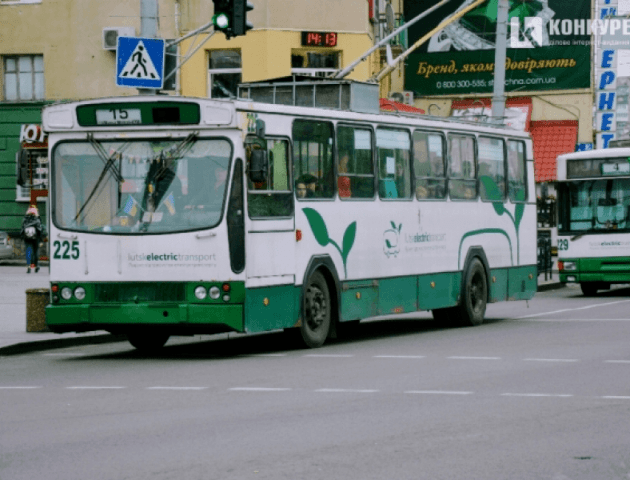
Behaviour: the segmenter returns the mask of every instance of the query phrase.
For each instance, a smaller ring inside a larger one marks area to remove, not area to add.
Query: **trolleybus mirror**
[[[251,152],[249,162],[249,175],[250,181],[255,183],[267,181],[268,161],[267,152],[261,149],[252,149]]]

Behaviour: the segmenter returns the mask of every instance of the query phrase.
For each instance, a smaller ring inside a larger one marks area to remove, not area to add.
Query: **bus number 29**
[[[57,240],[53,242],[54,253],[53,256],[54,259],[78,259],[80,255],[79,246],[79,242],[75,240],[71,242],[67,241],[68,240],[61,242]]]
[[[560,251],[564,251],[568,250],[569,244],[569,240],[567,239],[559,239],[558,242],[558,250]]]

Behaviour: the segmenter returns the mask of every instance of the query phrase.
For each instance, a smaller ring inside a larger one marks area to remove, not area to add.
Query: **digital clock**
[[[306,46],[329,47],[337,47],[337,32],[302,32],[302,46]]]

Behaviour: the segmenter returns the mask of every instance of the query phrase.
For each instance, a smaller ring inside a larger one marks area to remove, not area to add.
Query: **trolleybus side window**
[[[332,198],[334,194],[333,149],[333,127],[330,122],[297,120],[293,123],[294,167],[294,176],[296,185],[301,184],[307,186],[307,198]],[[296,188],[297,194],[301,191]]]
[[[493,201],[504,201],[505,197],[505,158],[504,141],[501,139],[485,137],[478,137],[478,143],[479,193],[482,200]]]
[[[442,135],[435,133],[431,133],[418,131],[414,131],[413,136],[413,148],[415,183],[415,193],[417,199],[443,199],[446,195],[446,172],[444,158],[444,139]]]
[[[372,131],[367,128],[361,128],[350,126],[337,126],[337,154],[338,162],[337,166],[338,176],[337,180],[338,194],[341,199],[356,198],[374,198],[374,168],[372,154]]]
[[[289,149],[289,142],[285,139],[266,138],[268,164],[267,179],[262,182],[249,182],[248,197],[248,210],[250,217],[285,217],[293,215],[293,204],[290,174]]]
[[[454,134],[449,134],[448,138],[449,182],[449,194],[452,199],[465,200],[471,200],[476,199],[477,195],[476,169],[475,160],[475,140],[473,136]]]
[[[411,144],[408,131],[404,130],[385,129],[379,128],[376,135],[377,155],[379,167],[379,194],[382,199],[399,199],[410,198],[411,192],[411,175],[410,170]]]
[[[507,144],[508,146],[508,193],[509,199],[513,202],[523,202],[527,200],[525,146],[522,141],[508,140]]]

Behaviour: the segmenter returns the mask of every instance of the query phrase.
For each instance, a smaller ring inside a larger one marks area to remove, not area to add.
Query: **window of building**
[[[294,177],[297,184],[301,183],[307,186],[307,197],[318,198],[332,198],[334,194],[333,147],[333,128],[331,123],[318,121],[305,121],[299,120],[294,122],[293,127],[294,163]]]
[[[44,91],[44,70],[43,55],[23,55],[19,56],[4,56],[4,75],[3,79],[4,91],[4,100],[9,101],[32,100],[41,100],[45,98]]]
[[[411,144],[408,132],[404,130],[384,129],[378,129],[376,136],[377,155],[379,168],[379,194],[382,199],[396,199],[409,198],[411,195],[411,175],[410,170]]]
[[[504,141],[500,139],[484,137],[478,137],[478,146],[479,192],[482,200],[499,201],[505,200],[505,158]]]
[[[423,199],[442,199],[446,197],[446,173],[444,153],[444,138],[441,134],[416,131],[413,134],[414,173],[416,178],[416,198],[420,200]]]
[[[22,150],[17,153],[16,157],[23,155],[28,159],[29,170],[26,172],[27,176],[26,181],[24,186],[16,185],[16,201],[30,201],[30,190],[43,190],[48,189],[48,153],[46,149],[33,149],[31,150]],[[16,158],[16,162],[18,169],[20,164],[19,158]]]
[[[208,82],[209,80],[208,95],[211,98],[236,98],[238,84],[242,82],[242,67],[240,50],[214,50],[210,52]]]
[[[340,52],[329,52],[325,53],[302,51],[297,50],[292,52],[292,74],[297,75],[304,75],[318,77],[326,77],[334,73],[339,69],[340,61]]]
[[[475,137],[456,134],[450,134],[448,138],[448,153],[449,194],[451,198],[455,199],[468,200],[475,199],[477,195],[475,158]]]
[[[372,130],[365,128],[360,128],[349,126],[338,126],[337,131],[338,162],[337,167],[338,175],[337,182],[340,199],[357,198],[374,198],[374,170],[372,154]]]
[[[523,202],[527,200],[526,177],[525,144],[520,141],[509,140],[508,143],[508,193],[509,199],[513,202]]]

